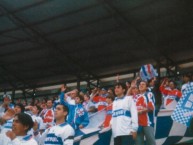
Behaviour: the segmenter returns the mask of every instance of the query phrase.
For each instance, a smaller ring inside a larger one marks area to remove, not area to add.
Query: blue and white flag
[[[193,135],[187,127],[179,123],[172,120],[171,115],[173,112],[173,110],[161,109],[163,110],[156,110],[156,115],[154,119],[155,121],[155,128],[154,126],[155,133],[156,145],[167,145],[180,144],[191,141],[193,139]],[[91,123],[93,125],[88,125],[88,127],[84,129],[80,130],[82,131],[82,135],[80,136],[76,136],[75,139],[74,145],[113,145],[114,143],[113,144],[112,132],[110,128],[104,128],[102,130],[96,127],[99,125],[103,122],[102,119],[104,119],[105,113],[103,112],[98,112],[92,116]]]
[[[182,124],[188,127],[190,126],[190,122],[192,118],[193,112],[193,85],[191,84],[189,84],[184,92],[183,91],[182,97],[178,103],[175,110],[172,115],[173,116],[171,116],[173,120]]]
[[[145,64],[147,65],[143,65],[140,70],[140,75],[141,79],[146,81],[149,80],[154,77],[158,76],[157,72],[156,71],[153,67],[152,64]]]

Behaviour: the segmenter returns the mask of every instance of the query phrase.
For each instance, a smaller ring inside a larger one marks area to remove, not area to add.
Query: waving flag
[[[169,110],[164,109],[157,111],[156,110],[156,115],[154,119],[155,121],[155,128],[154,126],[155,133],[156,145],[165,145],[182,144],[190,141],[193,139],[193,135],[187,127],[182,124],[179,123],[172,120],[171,115],[173,112],[173,110]],[[81,129],[82,133],[81,135],[75,137],[75,141],[74,145],[113,145],[112,133],[110,128],[105,128],[101,130],[100,128],[97,128],[103,121],[105,114],[104,110],[91,116],[91,124],[86,127],[85,129]]]
[[[147,65],[143,65],[140,70],[140,75],[141,79],[146,81],[154,77],[158,76],[158,75],[156,71],[153,67],[152,64],[145,64]]]
[[[190,127],[190,122],[192,118],[193,112],[193,86],[192,84],[188,84],[186,89],[183,93],[182,100],[181,98],[177,105],[175,110],[171,117],[172,117],[173,120],[182,124],[188,127],[189,125]]]

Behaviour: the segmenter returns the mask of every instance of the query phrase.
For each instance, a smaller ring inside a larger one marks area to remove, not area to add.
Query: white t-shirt
[[[56,125],[50,128],[45,130],[45,132],[41,135],[39,134],[35,136],[35,138],[39,145],[73,145],[73,140],[75,133],[73,128],[66,122],[63,123],[58,125]]]
[[[116,97],[113,103],[112,117],[111,121],[112,129],[113,136],[114,138],[118,136],[128,135],[132,133],[130,132],[137,132],[138,126],[138,120],[137,109],[132,97],[133,96],[125,96],[121,98]]]
[[[36,141],[35,140],[32,135],[21,136],[17,136],[16,138],[12,140],[8,137],[7,137],[5,133],[1,134],[0,135],[0,145],[38,145]]]

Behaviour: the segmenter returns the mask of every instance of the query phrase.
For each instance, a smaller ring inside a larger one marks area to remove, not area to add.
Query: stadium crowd
[[[130,82],[122,83],[117,80],[113,88],[104,88],[106,87],[99,88],[95,87],[91,91],[81,92],[76,89],[67,92],[67,86],[61,85],[60,92],[61,93],[51,99],[42,99],[44,100],[35,99],[35,101],[27,102],[28,101],[18,99],[15,103],[11,102],[11,95],[3,95],[4,100],[0,107],[0,145],[73,145],[74,139],[81,131],[84,128],[89,124],[89,117],[97,112],[104,110],[106,111],[106,116],[103,123],[97,127],[101,128],[112,127],[112,134],[114,142],[114,145],[145,145],[144,137],[145,137],[147,145],[155,145],[154,124],[155,108],[168,109],[175,109],[176,104],[182,96],[183,92],[188,84],[191,83],[192,75],[186,73],[183,77],[183,84],[180,90],[179,87],[175,81],[167,78],[163,79],[160,84],[158,84],[155,76],[147,81],[145,81],[138,77]],[[160,104],[156,103],[159,99],[159,93],[161,93],[162,103]]]

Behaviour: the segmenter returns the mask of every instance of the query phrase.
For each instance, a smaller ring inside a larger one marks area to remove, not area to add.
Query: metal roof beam
[[[28,28],[29,26],[31,27],[33,26],[42,24],[47,22],[50,21],[57,19],[61,17],[66,17],[64,16],[72,15],[79,12],[86,10],[91,9],[98,6],[100,4],[93,4],[95,5],[84,7],[85,8],[81,8],[77,10],[69,12],[65,12],[59,15],[53,16],[43,20],[37,22],[31,23],[33,24],[28,24],[28,26],[19,26],[15,28],[8,29],[6,30],[0,31],[0,34],[6,33],[11,31],[15,31],[21,29]],[[9,13],[11,15],[16,15],[13,13],[7,12],[5,13]],[[77,25],[75,26],[81,26],[79,25],[81,24]],[[82,25],[84,25],[83,23]]]
[[[33,28],[31,27],[25,22],[20,18],[17,16],[13,14],[10,15],[13,16],[9,19],[12,19],[14,22],[15,20],[23,26],[27,27],[27,29],[31,31],[31,32],[37,36],[37,38],[39,41],[38,37],[39,38],[44,42],[46,46],[50,46],[53,50],[53,51],[57,51],[60,55],[60,53],[64,54],[64,58],[69,61],[69,60],[71,61],[73,65],[78,66],[82,71],[86,71],[87,73],[92,75],[96,77],[97,79],[97,75],[95,74],[94,74],[79,62],[75,60],[76,59],[70,57],[70,56],[66,54],[64,50],[58,47],[57,46],[56,44],[52,43],[47,39],[39,32]],[[9,12],[7,8],[6,8],[1,5],[0,7],[4,9],[4,10]],[[60,59],[61,62],[61,59],[57,57],[55,58]],[[62,60],[63,62],[63,59]]]
[[[124,33],[128,35],[128,38],[131,34],[131,29],[128,28],[132,28],[132,35],[136,35],[136,37],[138,37],[137,41],[140,38],[146,42],[147,46],[146,48],[147,52],[146,52],[148,56],[150,56],[156,61],[158,61],[158,59],[159,58],[155,57],[154,58],[153,49],[157,47],[156,44],[155,44],[149,39],[148,38],[144,33],[131,22],[111,3],[113,1],[105,0],[98,0],[99,2],[104,3],[104,7],[110,14],[114,14],[116,15],[112,15],[115,19],[117,23],[118,24],[120,25],[123,30],[122,29],[123,33]],[[151,2],[153,2],[152,0]]]
[[[34,7],[41,5],[50,1],[54,1],[52,0],[42,0],[38,1],[35,3],[25,6],[15,10],[1,14],[0,13],[0,17],[6,15],[14,14],[28,9]]]
[[[4,73],[4,74],[8,74],[13,77],[20,82],[24,83],[23,84],[28,86],[29,87],[31,86],[25,81],[19,77],[15,75],[16,73],[15,71],[14,73],[9,70],[7,70],[7,68],[1,65],[0,67],[2,71],[3,69]],[[10,84],[10,85],[16,89],[17,89],[17,87],[14,83],[9,80],[7,80]],[[4,79],[5,79],[5,78],[4,77]]]

